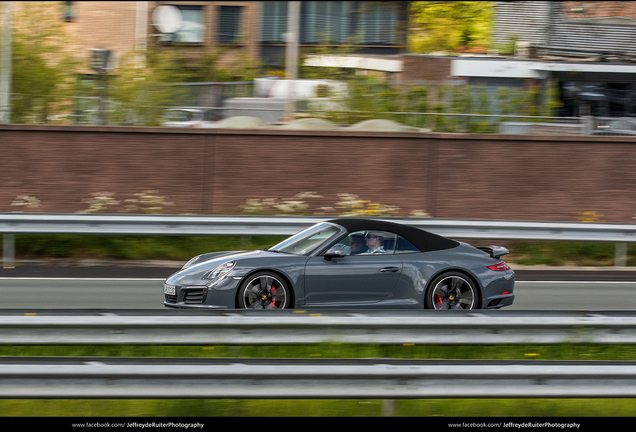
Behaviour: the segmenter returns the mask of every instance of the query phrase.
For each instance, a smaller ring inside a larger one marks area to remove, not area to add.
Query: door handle
[[[399,270],[399,268],[397,267],[385,267],[380,270],[380,272],[384,273],[391,272],[398,272]]]

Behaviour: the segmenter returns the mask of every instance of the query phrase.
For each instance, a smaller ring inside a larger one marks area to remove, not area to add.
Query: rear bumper
[[[497,309],[503,307],[512,305],[515,297],[514,290],[515,278],[512,269],[502,273],[497,279],[492,280],[485,288],[482,293],[483,295],[481,309]]]
[[[503,307],[512,305],[514,301],[515,295],[511,293],[511,294],[497,296],[489,297],[485,302],[484,309],[497,309]]]

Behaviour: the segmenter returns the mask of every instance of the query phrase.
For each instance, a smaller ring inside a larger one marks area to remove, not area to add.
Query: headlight
[[[198,255],[187,262],[182,268],[182,270],[187,268],[191,266],[197,261],[199,260],[202,255]]]
[[[202,279],[213,280],[217,280],[222,278],[230,272],[234,267],[236,265],[236,261],[233,260],[225,263],[219,266],[212,271],[208,272],[203,275]]]

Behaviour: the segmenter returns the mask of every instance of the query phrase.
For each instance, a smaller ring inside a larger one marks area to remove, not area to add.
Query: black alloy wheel
[[[247,309],[282,309],[289,308],[291,303],[291,294],[287,285],[281,278],[270,273],[265,272],[253,275],[244,282],[239,290],[238,301],[240,308]]]
[[[475,284],[466,276],[460,273],[454,272],[443,274],[435,279],[427,292],[425,304],[426,308],[441,310],[468,310],[477,309],[479,296]]]

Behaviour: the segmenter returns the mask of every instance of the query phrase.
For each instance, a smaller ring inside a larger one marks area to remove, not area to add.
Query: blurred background
[[[213,122],[235,116],[252,116],[272,124],[308,117],[325,119],[342,126],[378,117],[437,132],[531,133],[535,135],[636,134],[636,124],[615,119],[636,115],[633,60],[636,52],[633,2],[486,2],[268,1],[208,2],[204,1],[44,2],[3,2],[3,123],[159,126],[211,126]]]
[[[188,1],[0,1],[0,212],[351,216],[631,223],[636,212],[634,136],[636,132],[636,2],[630,1]],[[138,347],[0,346],[0,356],[267,357],[590,360],[634,360],[634,345],[570,344],[554,346],[418,346],[414,344],[373,346],[322,344],[305,347],[196,346],[168,347],[150,344]],[[3,233],[4,254],[16,254],[19,266],[7,265],[2,278],[27,263],[25,274],[36,275],[28,260],[60,267],[93,257],[114,266],[126,261],[165,259],[178,266],[196,254],[219,250],[260,249],[281,239],[255,236],[211,237],[15,234]],[[1,400],[0,415],[29,416],[150,416],[387,415],[381,401],[121,400]],[[388,412],[406,416],[580,416],[634,415],[633,399],[497,399],[390,401]],[[525,266],[636,266],[636,243],[620,249],[611,243],[503,241],[512,250],[506,261]],[[550,306],[556,309],[584,310],[577,294],[558,286],[538,290],[547,303],[555,292],[564,294]],[[616,287],[589,286],[588,294],[599,309],[607,305],[603,291],[617,293],[620,309],[631,306]],[[16,297],[4,296],[6,308],[22,300],[47,299],[18,283]],[[91,290],[111,293],[110,289],[83,282],[76,299],[85,298]],[[160,282],[150,280],[145,298],[161,297]],[[54,289],[45,279],[42,292]],[[519,294],[532,291],[532,280]],[[90,307],[108,307],[95,301]],[[46,307],[59,307],[61,299]]]
[[[338,216],[344,215],[633,223],[636,201],[632,189],[636,156],[630,144],[636,131],[636,2],[531,2],[225,1],[33,2],[2,2],[0,85],[0,181],[0,212],[239,214]]]

